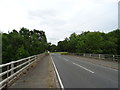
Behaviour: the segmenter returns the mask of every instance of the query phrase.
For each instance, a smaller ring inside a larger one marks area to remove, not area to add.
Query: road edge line
[[[63,90],[64,90],[64,87],[61,79],[57,69],[54,62],[52,57],[51,54],[50,55],[52,62],[53,65],[57,76],[58,78],[59,83],[62,89]]]

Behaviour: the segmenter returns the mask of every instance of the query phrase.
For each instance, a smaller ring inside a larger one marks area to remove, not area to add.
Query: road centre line
[[[115,71],[119,72],[118,71],[117,69],[113,69],[112,67],[105,65],[100,64],[96,64],[93,62],[88,62],[95,66],[97,66],[107,69]],[[80,62],[80,61],[76,59],[76,60]]]
[[[73,64],[86,70],[92,73],[96,73],[92,71],[78,64],[74,63]]]
[[[62,58],[66,61],[70,61],[68,59]]]
[[[104,68],[111,70],[119,72],[118,71],[118,70],[111,67],[105,66],[101,64],[96,64],[93,62],[89,62],[90,64],[101,67],[101,65],[103,69]],[[77,59],[76,59],[75,60],[79,62],[81,61]],[[79,58],[78,56],[77,58]],[[69,57],[68,56],[68,58],[69,58]]]

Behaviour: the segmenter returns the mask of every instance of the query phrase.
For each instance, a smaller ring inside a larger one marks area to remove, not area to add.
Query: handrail
[[[12,68],[11,69],[6,71],[2,73],[0,73],[0,77],[7,73],[11,72],[11,71],[16,69],[28,63],[30,61],[28,61],[24,63]],[[33,59],[32,58],[32,60],[33,60]]]
[[[8,63],[0,65],[0,68],[11,64],[13,63],[17,63],[18,62],[23,61],[32,57],[37,56],[35,55],[33,56],[32,56],[25,58],[15,61],[12,61]]]
[[[120,55],[116,55],[108,54],[97,54],[83,53],[69,53],[72,54],[80,56],[89,57],[99,59],[106,59],[116,61],[120,61]]]
[[[43,54],[37,54],[39,55],[35,55],[25,58],[15,61],[12,61],[8,63],[0,65],[0,69],[3,70],[1,69],[6,68],[6,70],[1,72],[0,73],[0,80],[1,78],[0,85],[0,90],[6,86],[7,86],[7,85],[9,81],[17,76],[17,74],[22,73],[22,71],[26,69],[26,68],[30,68],[28,67],[30,66],[34,63],[36,62],[39,57],[40,56]],[[15,66],[16,63],[20,63],[16,65]],[[7,77],[4,76],[5,74],[6,76]],[[20,69],[18,70],[15,69]],[[16,70],[16,72],[14,71],[15,70]]]

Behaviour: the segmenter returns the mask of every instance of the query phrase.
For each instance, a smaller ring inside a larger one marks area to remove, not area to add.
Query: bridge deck
[[[15,82],[10,88],[45,88],[54,87],[55,89],[56,85],[54,77],[54,72],[52,71],[55,71],[51,69],[53,69],[52,64],[50,58],[50,56],[45,56],[42,60],[38,60],[37,65],[30,70],[25,74],[20,77],[20,79]]]

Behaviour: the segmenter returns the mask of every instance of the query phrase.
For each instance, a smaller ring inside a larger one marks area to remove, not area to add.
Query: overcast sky
[[[48,41],[49,42],[56,44],[57,44],[58,41],[62,40],[66,37],[69,37],[70,34],[74,32],[78,33],[79,34],[83,31],[94,31],[109,32],[113,30],[118,28],[118,1],[120,0],[0,0],[0,30],[7,33],[7,32],[12,30],[13,29],[17,29],[15,30],[19,31],[21,27],[25,27],[31,30],[34,29],[42,30],[45,31]]]

